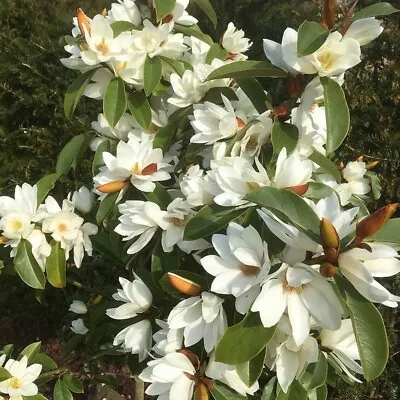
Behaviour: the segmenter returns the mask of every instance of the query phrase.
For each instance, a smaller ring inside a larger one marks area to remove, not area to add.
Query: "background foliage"
[[[72,17],[78,5],[91,15],[109,5],[109,0],[1,0],[0,5],[0,195],[8,194],[15,184],[36,182],[41,176],[54,171],[56,157],[62,147],[71,137],[88,130],[86,121],[76,119],[71,123],[64,117],[62,104],[64,93],[75,74],[61,65],[59,59],[65,55],[62,46],[62,37],[70,31]],[[347,73],[346,85],[352,120],[352,130],[344,146],[336,155],[337,161],[354,159],[363,154],[367,156],[366,160],[382,160],[376,171],[381,177],[384,191],[379,205],[398,201],[400,193],[400,56],[399,15],[384,19],[385,30],[381,37],[363,49],[364,61]],[[213,0],[219,19],[219,31],[214,34],[219,37],[229,21],[233,21],[255,42],[249,56],[253,59],[263,59],[262,38],[268,38],[280,42],[285,26],[297,28],[304,19],[314,20],[319,8],[318,1],[285,0]],[[68,307],[67,292],[65,299],[50,303],[50,308],[34,302],[33,294],[15,279],[0,277],[0,348],[8,342],[18,340],[21,348],[36,335],[43,339],[51,339],[63,325],[63,316]],[[400,340],[396,337],[400,320],[396,310],[384,309],[384,313],[391,340],[391,359],[387,372],[377,382],[352,388],[338,386],[331,398],[340,399],[400,399],[399,362]],[[64,190],[80,186],[85,180],[84,168],[75,173],[59,189]],[[80,109],[82,114],[91,114],[95,118],[97,112],[84,104]],[[24,331],[31,327],[32,338],[14,334],[16,330]],[[274,98],[278,98],[285,88],[277,86],[272,89]],[[17,308],[18,304],[29,304],[26,298],[32,299],[30,308]],[[394,291],[400,292],[400,282],[392,281]],[[364,8],[374,1],[364,0],[358,3]],[[390,2],[396,7],[400,8],[400,0]]]

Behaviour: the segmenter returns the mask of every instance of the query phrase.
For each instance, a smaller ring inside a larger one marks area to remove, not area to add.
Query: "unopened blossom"
[[[13,376],[10,378],[0,382],[0,392],[9,396],[11,400],[21,400],[26,396],[33,396],[38,394],[38,387],[34,382],[39,376],[42,370],[42,365],[38,364],[32,364],[28,366],[28,358],[24,356],[19,360],[10,359],[5,363],[4,368]]]
[[[141,15],[139,9],[134,0],[118,0],[118,3],[112,3],[111,8],[108,12],[108,15],[105,17],[110,24],[114,22],[120,21],[124,21],[132,23],[136,27],[140,26],[142,21]]]
[[[380,303],[389,307],[397,307],[400,297],[392,294],[374,278],[381,278],[394,276],[400,272],[400,261],[398,258],[397,248],[387,243],[380,243],[374,242],[368,243],[369,249],[355,248],[340,254],[338,262],[340,269],[343,274],[352,284],[360,294],[370,301],[376,303]]]
[[[166,212],[161,210],[158,205],[149,201],[129,200],[119,206],[119,210],[122,215],[119,218],[120,224],[115,228],[115,232],[122,236],[124,236],[123,241],[128,241],[137,237],[134,243],[128,248],[127,253],[130,254],[135,254],[146,246],[159,228],[166,229],[167,225],[165,218]]]
[[[83,301],[75,300],[70,304],[69,311],[70,311],[76,314],[86,314],[88,310],[86,305]]]
[[[206,352],[209,353],[213,350],[227,327],[227,318],[222,305],[225,300],[209,292],[204,292],[199,296],[191,297],[182,301],[172,309],[168,317],[168,324],[171,329],[180,329],[184,328],[183,334],[185,347],[189,347],[197,343],[203,339]]]
[[[135,137],[131,137],[127,143],[120,141],[117,147],[116,157],[108,152],[103,152],[103,158],[105,166],[100,168],[99,174],[94,177],[95,183],[99,186],[118,181],[128,181],[139,190],[146,192],[153,192],[156,186],[154,182],[163,181],[170,179],[170,174],[164,170],[168,165],[164,160],[162,150],[158,148],[153,149],[152,142],[148,140],[146,141],[141,141]]]
[[[70,328],[73,333],[80,335],[86,335],[89,331],[89,330],[85,325],[83,319],[79,318],[71,322],[71,326]]]
[[[146,367],[139,376],[139,379],[150,384],[146,390],[146,394],[150,396],[156,396],[160,400],[176,399],[183,400],[192,400],[195,385],[195,381],[192,377],[196,374],[196,370],[192,363],[186,355],[178,352],[172,352],[167,354],[162,358],[149,361]]]
[[[72,196],[71,200],[77,210],[84,214],[89,214],[92,209],[94,201],[94,193],[85,187],[83,186],[80,188],[72,194]]]
[[[279,270],[268,278],[263,285],[260,293],[250,309],[254,312],[259,312],[262,323],[266,327],[270,327],[276,325],[285,313],[288,313],[289,318],[292,329],[294,342],[298,346],[302,345],[308,336],[310,331],[310,317],[312,316],[319,325],[325,328],[332,330],[339,329],[341,320],[342,307],[333,289],[327,280],[311,268],[303,264],[297,264],[293,267],[283,263]]]
[[[344,38],[351,38],[357,40],[361,46],[365,45],[376,39],[384,30],[381,24],[383,22],[372,17],[357,20],[353,22],[345,33]]]
[[[155,344],[152,348],[158,355],[164,356],[168,353],[177,351],[183,347],[183,340],[184,328],[176,329],[171,329],[168,323],[164,321],[156,319],[156,323],[161,329],[156,332],[153,337]]]
[[[242,53],[246,53],[248,51],[252,44],[248,38],[245,38],[245,34],[243,30],[237,29],[234,24],[230,22],[222,38],[222,46],[228,53],[228,59],[236,61],[247,59],[247,57]]]
[[[270,270],[271,265],[268,255],[267,242],[263,242],[257,231],[251,225],[245,228],[232,221],[228,226],[227,231],[227,235],[215,234],[212,237],[212,243],[214,248],[218,255],[208,255],[200,260],[202,266],[209,274],[215,277],[211,285],[211,290],[217,293],[224,294],[231,294],[236,297],[236,308],[240,312],[249,307],[259,293],[260,284],[264,281]]]
[[[107,68],[98,68],[92,77],[90,83],[86,87],[84,91],[85,96],[96,100],[100,100],[104,98],[105,92],[108,85],[111,80],[115,78],[115,75]]]
[[[350,379],[361,384],[361,381],[354,376],[354,373],[358,374],[362,374],[363,372],[361,365],[355,361],[360,360],[360,356],[352,323],[350,319],[346,319],[341,321],[341,326],[338,330],[332,331],[326,329],[322,329],[319,336],[322,346],[327,349],[331,350],[331,352],[327,353],[327,358],[331,357],[335,360]]]

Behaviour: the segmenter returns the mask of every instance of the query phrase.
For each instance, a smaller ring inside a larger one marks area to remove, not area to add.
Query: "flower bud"
[[[78,26],[80,31],[83,36],[85,36],[86,33],[89,33],[90,35],[91,29],[91,28],[87,17],[83,10],[80,8],[77,9],[77,14]],[[85,30],[86,27],[86,31]]]
[[[82,186],[79,190],[74,192],[72,196],[72,201],[75,205],[76,209],[85,214],[89,213],[91,210],[93,205],[94,199],[93,193],[88,189],[86,187]]]
[[[106,8],[103,8],[100,14],[104,17],[106,17],[108,13]]]
[[[322,22],[323,20],[323,25],[327,27],[330,31],[334,26],[336,17],[335,6],[336,3],[335,0],[324,0],[323,7],[322,15],[323,17]]]
[[[304,184],[291,187],[286,188],[300,196],[304,195],[307,191],[309,187],[309,184],[307,183]]]
[[[198,383],[195,390],[196,396],[196,400],[209,400],[209,394],[207,386],[203,383],[201,382],[199,383]]]
[[[116,181],[112,182],[99,186],[96,188],[99,192],[104,193],[114,193],[119,191],[123,189],[128,183],[128,181],[124,180],[126,181]]]
[[[198,296],[202,291],[201,287],[196,283],[185,278],[179,276],[173,273],[168,273],[168,278],[173,287],[183,294],[186,294],[190,296]]]
[[[323,277],[330,278],[334,277],[336,273],[335,266],[330,263],[326,262],[324,262],[320,267],[320,273]]]
[[[68,310],[76,314],[80,314],[82,315],[87,313],[87,307],[85,303],[81,301],[77,300],[74,300],[71,304]]]
[[[9,240],[8,238],[4,236],[0,236],[0,245],[7,243]]]
[[[325,257],[328,262],[333,264],[337,264],[339,253],[338,249],[330,248],[325,248],[324,251]]]
[[[324,249],[338,249],[340,245],[340,239],[335,227],[333,225],[328,219],[324,218],[322,218],[320,225],[320,234],[322,245]]]
[[[289,106],[288,102],[285,102],[274,108],[270,115],[270,118],[274,119],[276,117],[281,121],[285,121],[289,119],[290,118],[289,111]]]
[[[358,223],[356,227],[356,237],[355,242],[359,243],[366,238],[372,236],[378,232],[385,224],[390,218],[397,209],[399,207],[400,203],[394,203],[381,208],[376,211],[375,212]]]
[[[364,160],[364,155],[359,156],[356,160],[358,162],[363,162]]]
[[[377,166],[380,162],[379,160],[371,162],[367,164],[366,165],[365,167],[367,170],[371,170]]]

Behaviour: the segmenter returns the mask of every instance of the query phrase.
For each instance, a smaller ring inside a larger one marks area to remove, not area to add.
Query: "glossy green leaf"
[[[300,57],[306,56],[311,54],[318,50],[325,42],[329,35],[329,30],[325,29],[319,23],[310,21],[304,21],[300,26],[298,31],[297,50],[297,56]]]
[[[35,363],[40,364],[42,365],[43,369],[44,372],[51,371],[57,369],[57,365],[53,359],[46,354],[44,353],[38,353],[36,357],[35,358]]]
[[[40,394],[36,394],[38,395],[28,396],[23,396],[21,397],[25,400],[48,400],[48,398]]]
[[[112,23],[111,22],[110,26],[113,31],[114,38],[118,37],[122,32],[131,31],[134,29],[135,29],[135,27],[131,22],[127,21],[116,21]]]
[[[58,379],[54,387],[53,395],[53,399],[56,400],[73,400],[73,397],[67,386],[59,379]]]
[[[60,177],[60,173],[53,173],[43,177],[36,183],[37,189],[37,205],[39,206],[44,200],[50,191],[54,188],[55,184]]]
[[[242,381],[249,387],[250,387],[258,380],[261,375],[264,366],[264,362],[266,350],[265,348],[252,359],[245,363],[240,364],[236,365],[236,371]]]
[[[269,103],[268,97],[263,87],[256,78],[245,78],[241,79],[236,80],[239,86],[247,96],[250,100],[258,112],[261,114],[268,110],[267,104]]]
[[[152,120],[152,114],[150,105],[145,95],[142,91],[137,91],[128,95],[128,106],[131,113],[135,119],[138,124],[147,132],[149,130]]]
[[[284,393],[281,389],[279,392],[276,398],[276,400],[307,400],[308,396],[307,392],[296,379],[290,386],[287,393]]]
[[[216,204],[213,204],[205,206],[190,219],[186,226],[184,234],[184,240],[195,240],[203,238],[216,232],[225,227],[230,222],[244,213],[247,210],[243,208],[223,207]]]
[[[101,202],[98,209],[96,216],[96,220],[99,225],[104,221],[111,212],[115,204],[120,192],[115,192],[117,193],[113,193],[107,194],[107,195]]]
[[[160,59],[171,68],[181,77],[182,77],[186,69],[188,69],[192,70],[192,66],[189,64],[185,62],[178,60],[160,56]]]
[[[212,87],[207,93],[203,99],[204,102],[208,101],[217,104],[223,104],[222,95],[226,97],[229,100],[233,101],[237,101],[238,99],[233,89],[228,87]]]
[[[366,177],[370,180],[371,184],[371,188],[374,199],[376,200],[380,199],[382,192],[382,187],[381,182],[379,177],[375,172],[371,171],[367,171],[365,174],[365,178]]]
[[[0,382],[2,382],[9,379],[10,378],[12,378],[12,376],[9,372],[9,371],[4,368],[0,367]]]
[[[161,21],[161,20],[167,16],[172,13],[176,5],[176,0],[153,0],[154,7],[156,12],[157,22]]]
[[[319,77],[324,90],[324,102],[326,115],[327,133],[327,139],[326,148],[327,154],[329,154],[336,150],[342,143],[347,135],[350,125],[350,115],[348,106],[345,97],[345,95],[340,85],[332,79],[327,77]]]
[[[288,155],[290,155],[295,149],[297,145],[299,138],[299,133],[298,128],[294,125],[288,123],[280,122],[279,120],[275,120],[273,126],[272,125],[271,139],[273,146],[273,151],[276,158],[277,158],[281,150],[285,147]]]
[[[85,152],[89,145],[94,135],[88,134],[79,134],[81,135],[74,136],[64,147],[59,155],[56,166],[56,172],[61,175],[66,175],[70,169],[79,157]]]
[[[303,195],[304,197],[316,200],[322,199],[330,196],[335,191],[331,187],[322,183],[314,182],[309,182],[309,186],[307,192]]]
[[[214,400],[246,400],[248,396],[244,396],[239,394],[235,391],[226,385],[218,381],[213,381],[212,384],[211,388],[209,389],[212,396],[213,396]]]
[[[80,380],[75,377],[71,374],[67,374],[63,376],[63,382],[64,384],[71,392],[76,393],[84,393],[83,385]]]
[[[257,356],[265,347],[274,334],[277,327],[265,328],[262,324],[258,313],[248,313],[244,319],[239,324],[229,327],[225,332],[216,349],[216,361],[228,364],[240,364],[245,363]]]
[[[327,385],[325,384],[313,390],[308,393],[308,399],[311,400],[326,400],[327,398],[328,392]]]
[[[67,118],[71,119],[83,93],[84,93],[86,87],[92,78],[97,69],[93,69],[80,75],[72,82],[67,91],[65,95],[64,102],[64,111]]]
[[[261,400],[275,400],[276,398],[276,390],[277,378],[275,377],[273,377],[263,389]]]
[[[111,148],[111,144],[109,140],[107,140],[107,139],[102,142],[99,145],[96,150],[92,164],[92,173],[94,177],[99,171],[100,167],[104,165],[103,154],[105,152],[109,152]]]
[[[162,75],[162,64],[161,60],[158,56],[152,57],[154,58],[147,57],[145,62],[144,69],[144,89],[146,96],[150,96],[159,83]]]
[[[327,377],[328,369],[328,365],[326,357],[320,351],[318,362],[310,364],[301,376],[300,381],[304,388],[308,391],[315,389],[325,384]]]
[[[173,139],[177,130],[178,126],[175,124],[170,124],[158,130],[154,138],[153,144],[153,148],[161,148],[163,151],[163,153],[167,152],[171,146],[173,142]]]
[[[64,288],[66,285],[66,257],[65,250],[61,247],[61,243],[53,240],[51,243],[51,254],[47,257],[45,266],[48,280],[51,285],[57,288]]]
[[[166,253],[162,250],[161,239],[155,247],[152,253],[151,262],[151,270],[154,284],[158,285],[162,277],[167,273],[179,269],[180,260],[178,254],[177,247],[175,246],[172,252]]]
[[[333,176],[336,181],[340,183],[342,180],[341,174],[336,165],[329,159],[326,156],[314,149],[313,153],[309,156],[309,159],[318,165],[323,169],[325,173],[326,173]]]
[[[6,344],[2,349],[0,353],[3,354],[4,354],[9,358],[11,358],[13,350],[14,350],[14,344]]]
[[[211,0],[193,0],[194,3],[199,7],[212,23],[216,28],[217,22],[217,15],[210,1]]]
[[[373,17],[389,15],[394,13],[399,12],[399,10],[393,7],[390,3],[386,2],[378,2],[380,3],[373,4],[355,13],[353,17],[353,20],[355,20]]]
[[[344,298],[349,309],[355,335],[362,365],[364,377],[368,382],[380,376],[383,372],[387,363],[389,355],[389,349],[387,336],[385,326],[381,315],[374,305],[362,296],[354,287],[350,282],[340,276],[336,276],[335,280]]]
[[[188,26],[182,25],[175,23],[174,26],[174,31],[182,33],[186,36],[192,36],[210,45],[210,46],[214,43],[211,37],[202,32],[198,25],[194,25]]]
[[[18,358],[20,360],[25,355],[28,359],[28,364],[31,364],[36,361],[35,359],[39,352],[41,347],[41,342],[35,342],[25,347],[21,352]]]
[[[238,79],[242,78],[259,77],[272,77],[270,78],[287,77],[287,72],[275,66],[267,61],[253,61],[247,60],[245,61],[239,61],[224,65],[225,66],[220,67],[215,70],[207,77],[206,81],[217,79],[227,78]]]
[[[312,208],[299,196],[289,190],[283,189],[279,189],[272,187],[264,187],[249,193],[246,197],[246,199],[268,209],[282,213],[298,227],[311,232],[319,236],[319,232],[320,220]]]
[[[387,242],[392,243],[400,244],[400,218],[393,218],[388,221],[376,234],[366,239],[369,241]]]
[[[210,48],[207,54],[206,58],[206,62],[207,64],[211,64],[214,59],[218,59],[224,61],[225,61],[228,55],[228,52],[218,43],[214,43]]]
[[[103,109],[104,115],[110,126],[114,128],[120,120],[124,114],[126,110],[127,106],[127,100],[125,90],[125,86],[124,81],[120,78],[116,78],[111,80],[108,84],[104,95],[103,104]]]
[[[14,261],[15,268],[18,274],[25,283],[29,286],[35,289],[44,289],[46,281],[44,274],[41,268],[34,257],[32,253],[32,246],[29,241],[22,238],[17,248],[17,252]]]

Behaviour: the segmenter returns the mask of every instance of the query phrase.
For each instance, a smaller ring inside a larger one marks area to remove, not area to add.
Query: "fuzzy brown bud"
[[[304,195],[307,191],[309,187],[309,184],[307,183],[305,184],[299,185],[291,187],[286,188],[300,196]]]
[[[320,233],[322,245],[324,249],[338,249],[340,245],[340,239],[335,227],[334,226],[328,219],[324,218],[322,218],[320,225]]]
[[[336,16],[335,7],[335,0],[324,0],[323,6],[322,17],[323,26],[326,26],[329,30],[333,28],[335,23]]]
[[[8,238],[4,236],[0,236],[0,245],[7,243],[9,240]]]
[[[90,34],[91,30],[91,28],[87,17],[83,10],[80,8],[77,9],[77,14],[78,26],[80,31],[83,36],[85,36],[86,32]],[[86,27],[86,31],[85,33],[85,29]]]
[[[195,390],[196,396],[195,395],[196,400],[209,400],[209,392],[207,387],[204,383],[200,382],[201,383],[198,383]]]
[[[324,262],[320,267],[320,273],[323,277],[330,278],[334,277],[336,273],[336,270],[334,265],[330,263],[326,262]]]
[[[198,296],[202,291],[201,286],[196,283],[188,279],[179,276],[173,273],[168,273],[167,275],[170,282],[172,286],[180,292],[184,294],[186,294],[190,296]]]
[[[380,162],[381,161],[376,160],[378,161],[369,162],[371,163],[366,164],[365,168],[368,170],[371,170],[375,168]]]
[[[118,192],[124,188],[128,183],[128,181],[115,181],[97,187],[96,189],[100,192],[103,193],[113,193]]]

